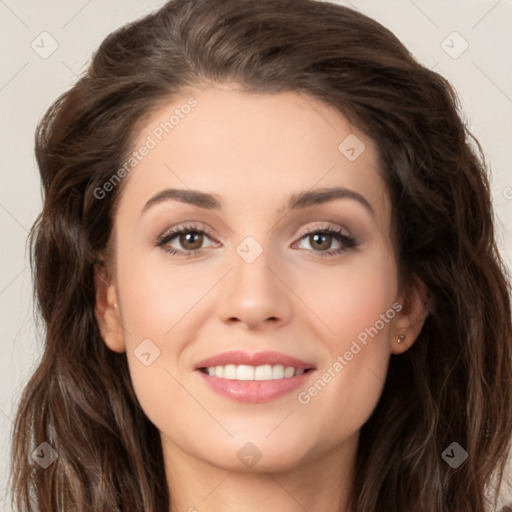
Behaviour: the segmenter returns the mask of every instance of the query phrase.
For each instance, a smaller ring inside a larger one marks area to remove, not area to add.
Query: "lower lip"
[[[249,381],[226,379],[217,377],[213,377],[203,372],[198,370],[199,373],[212,390],[223,396],[245,403],[261,403],[273,400],[292,392],[305,384],[306,382],[314,372],[314,370],[310,370],[300,375],[289,378],[261,381],[253,380]]]

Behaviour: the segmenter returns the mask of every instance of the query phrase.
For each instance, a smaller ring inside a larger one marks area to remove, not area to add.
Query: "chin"
[[[269,472],[286,472],[304,463],[308,459],[308,455],[313,450],[313,446],[309,447],[304,443],[309,437],[305,434],[300,436],[300,441],[294,435],[272,433],[267,439],[268,430],[256,436],[244,435],[236,436],[222,445],[217,444],[218,449],[209,451],[208,462],[229,471],[258,473]]]

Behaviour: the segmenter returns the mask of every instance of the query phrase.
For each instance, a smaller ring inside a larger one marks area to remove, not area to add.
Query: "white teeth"
[[[290,378],[294,376],[295,370],[293,367],[286,367],[284,371],[284,377],[286,378]]]
[[[236,379],[237,377],[237,367],[234,365],[227,365],[222,368],[224,368],[223,372],[222,377],[226,379]],[[215,368],[215,375],[213,376],[217,376],[217,371]]]
[[[234,380],[255,380],[259,381],[276,380],[286,378],[290,378],[304,374],[304,369],[296,369],[291,366],[285,367],[280,364],[273,365],[267,364],[255,367],[250,365],[238,365],[230,364],[225,366],[219,365],[206,368],[209,376]]]
[[[255,368],[254,376],[254,380],[271,380],[272,378],[272,366],[268,364],[266,365],[259,366]]]
[[[254,380],[254,368],[253,366],[245,365],[238,365],[236,375],[237,380]]]
[[[278,365],[273,365],[272,370],[272,379],[280,379],[284,378],[284,366],[280,364],[276,364]]]

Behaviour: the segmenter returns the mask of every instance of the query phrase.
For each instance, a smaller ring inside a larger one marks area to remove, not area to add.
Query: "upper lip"
[[[313,364],[307,362],[286,354],[273,351],[267,351],[252,353],[245,351],[234,350],[221,353],[205,359],[201,361],[196,365],[196,369],[205,368],[216,366],[224,366],[229,364],[240,365],[260,366],[268,364],[273,365],[279,364],[305,370],[314,368]]]

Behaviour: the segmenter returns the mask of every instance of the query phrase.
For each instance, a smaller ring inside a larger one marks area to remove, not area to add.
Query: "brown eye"
[[[329,249],[332,242],[333,235],[327,235],[320,233],[316,233],[309,236],[309,240],[312,247],[319,250],[323,251]]]
[[[318,256],[334,256],[339,255],[348,250],[356,247],[357,243],[354,238],[345,234],[341,229],[328,226],[330,227],[320,228],[304,233],[300,239],[299,243],[306,239],[311,248],[309,249],[306,247],[305,249]],[[331,248],[334,241],[338,243],[337,247]]]
[[[171,255],[177,255],[187,257],[200,253],[204,249],[203,245],[206,239],[211,240],[213,239],[202,229],[194,225],[188,225],[178,228],[169,230],[158,237],[154,245],[159,247]],[[214,245],[213,241],[210,245]]]
[[[179,241],[181,245],[184,249],[195,250],[200,249],[202,245],[203,241],[203,236],[200,232],[190,231],[189,232],[180,234],[179,237]]]

